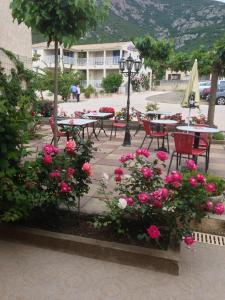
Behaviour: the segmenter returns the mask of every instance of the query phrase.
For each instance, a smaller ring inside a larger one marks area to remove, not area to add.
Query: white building
[[[75,45],[68,49],[66,48],[60,47],[58,55],[59,55],[59,64],[61,68],[67,69],[71,68],[75,71],[79,71],[84,73],[85,77],[84,85],[91,85],[95,88],[101,88],[101,83],[103,78],[107,75],[114,72],[119,72],[119,61],[121,57],[127,58],[130,54],[134,59],[138,58],[139,54],[137,50],[132,42],[117,42],[115,43],[89,44],[87,45]],[[48,68],[54,68],[54,47],[52,43],[48,48],[46,43],[33,44],[33,54],[37,55],[39,58],[37,61],[33,62],[33,69],[36,70]]]

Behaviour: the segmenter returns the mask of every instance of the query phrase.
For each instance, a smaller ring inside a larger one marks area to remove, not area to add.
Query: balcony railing
[[[89,80],[89,85],[90,85],[95,88],[101,88],[102,86],[101,87],[102,81],[103,80]],[[82,85],[85,89],[87,86],[87,80],[83,80],[82,83]]]
[[[77,58],[65,56],[63,58],[63,63],[66,64],[77,66],[100,66],[104,65],[108,66],[112,65],[115,66],[119,64],[120,57],[119,56],[111,57],[106,57],[104,60],[104,57],[90,57],[89,59],[85,58]],[[46,64],[53,66],[55,61],[54,55],[48,55],[50,56],[46,56],[44,60]],[[58,56],[58,60],[60,61],[60,56]]]

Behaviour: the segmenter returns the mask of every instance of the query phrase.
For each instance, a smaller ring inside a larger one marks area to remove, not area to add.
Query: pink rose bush
[[[114,169],[116,186],[115,191],[118,196],[111,199],[107,197],[106,206],[109,208],[108,213],[100,218],[103,226],[111,226],[120,235],[132,236],[136,233],[136,238],[146,241],[154,245],[159,245],[166,248],[165,244],[168,246],[171,235],[175,242],[183,241],[190,248],[194,243],[194,239],[190,227],[191,220],[195,219],[199,220],[205,216],[210,212],[220,215],[224,213],[224,207],[222,203],[213,204],[209,199],[215,192],[217,188],[215,183],[208,181],[206,176],[198,171],[198,167],[195,162],[191,160],[187,160],[185,169],[181,171],[171,171],[167,176],[165,173],[165,162],[168,158],[168,154],[164,152],[160,151],[153,155],[146,149],[138,149],[133,153],[124,154],[120,159],[121,166]],[[126,219],[131,220],[135,223],[135,228],[129,223]],[[106,186],[105,181],[101,186],[104,192]]]

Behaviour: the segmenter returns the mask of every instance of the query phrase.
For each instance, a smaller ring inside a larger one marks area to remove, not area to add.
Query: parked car
[[[216,104],[219,105],[225,105],[225,85],[224,88],[220,88],[217,90],[216,97]],[[209,101],[210,95],[209,93],[208,96],[206,98],[207,101]]]
[[[211,82],[209,81],[201,81],[203,82],[199,82],[199,89],[201,99],[203,95],[203,90],[207,88],[210,88],[211,86]]]

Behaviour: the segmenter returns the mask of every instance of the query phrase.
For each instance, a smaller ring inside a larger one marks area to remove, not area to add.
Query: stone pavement
[[[101,132],[98,142],[94,137],[94,144],[97,148],[92,161],[94,174],[89,193],[81,199],[81,208],[84,212],[97,213],[105,209],[104,203],[101,199],[103,196],[99,194],[98,190],[99,188],[99,181],[102,177],[104,172],[109,175],[109,187],[108,192],[112,190],[115,185],[114,176],[113,177],[115,167],[120,165],[119,160],[122,154],[130,152],[135,152],[138,147],[140,146],[144,136],[144,131],[139,131],[137,135],[132,137],[132,143],[131,147],[123,147],[122,144],[124,136],[124,131],[119,131],[116,138],[113,137],[111,141]],[[211,145],[209,173],[220,176],[225,177],[225,169],[224,165],[225,151],[225,145],[215,145]],[[33,157],[35,157],[37,151],[41,150],[44,144],[49,143],[52,138],[52,134],[49,125],[43,125],[39,132],[41,135],[40,139],[34,140],[30,143],[30,150],[33,151]],[[151,146],[150,150],[152,154],[150,155],[154,157],[155,153],[154,149],[158,146],[155,140]],[[66,138],[61,138],[59,145],[60,149],[64,149]],[[199,166],[204,169],[205,158],[199,158]],[[171,153],[174,147],[172,137],[170,137],[170,147]],[[175,165],[175,158],[172,166],[172,170]],[[143,146],[148,147],[148,141]],[[131,131],[132,136],[135,131]],[[183,160],[183,164],[185,164],[185,160]]]
[[[36,247],[14,243],[0,241],[0,299],[3,300],[216,300],[225,300],[225,247],[213,246],[196,243],[193,251],[186,248],[182,245],[181,254],[181,271],[179,276],[175,276],[163,273],[92,259]]]

